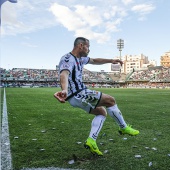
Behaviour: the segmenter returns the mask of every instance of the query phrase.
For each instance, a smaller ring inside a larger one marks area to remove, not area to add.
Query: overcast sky
[[[0,67],[8,69],[17,68],[26,68],[55,69],[55,66],[58,64],[61,57],[72,50],[74,39],[78,36],[84,36],[90,40],[90,52],[89,57],[96,58],[113,58],[119,55],[119,51],[117,48],[117,40],[121,38],[124,40],[124,48],[122,51],[122,55],[138,55],[142,53],[147,56],[148,56],[149,60],[156,60],[158,65],[160,65],[160,56],[170,50],[170,0],[94,0],[90,1],[66,0],[18,0],[18,3],[5,2],[2,6],[1,11],[1,63]],[[84,68],[94,71],[99,71],[102,69],[106,71],[110,70],[107,64],[98,66],[88,65]]]

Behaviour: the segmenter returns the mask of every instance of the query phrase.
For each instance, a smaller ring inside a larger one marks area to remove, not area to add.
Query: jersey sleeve
[[[73,69],[73,65],[74,65],[72,61],[68,60],[67,58],[63,58],[60,62],[59,66],[60,74],[63,70],[67,70],[71,73]]]
[[[90,59],[90,57],[82,57],[82,61],[83,65],[85,65],[89,63]]]

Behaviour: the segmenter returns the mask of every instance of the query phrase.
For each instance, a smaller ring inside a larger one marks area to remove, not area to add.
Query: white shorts
[[[68,98],[68,102],[74,107],[77,107],[82,109],[89,113],[90,113],[91,109],[95,109],[97,106],[101,98],[102,93],[98,91],[87,89],[85,89],[83,90],[74,96],[69,99]]]

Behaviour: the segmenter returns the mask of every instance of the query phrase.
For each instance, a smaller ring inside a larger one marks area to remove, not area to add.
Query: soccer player
[[[80,108],[91,114],[95,115],[94,119],[92,120],[91,129],[89,136],[85,142],[84,146],[91,151],[91,153],[101,156],[104,154],[97,148],[96,140],[106,118],[107,113],[116,121],[119,126],[119,134],[128,134],[134,136],[140,133],[139,131],[134,129],[130,126],[126,124],[121,112],[118,107],[114,98],[111,96],[98,91],[88,89],[85,85],[82,80],[82,76],[83,66],[86,64],[96,64],[96,65],[108,63],[116,64],[118,63],[123,64],[122,60],[116,59],[92,58],[88,57],[90,44],[89,40],[83,37],[77,37],[74,42],[74,46],[72,51],[64,55],[61,59],[59,65],[60,82],[61,86],[61,91],[54,94],[54,97],[58,99],[61,103],[65,103],[67,101],[74,107]]]

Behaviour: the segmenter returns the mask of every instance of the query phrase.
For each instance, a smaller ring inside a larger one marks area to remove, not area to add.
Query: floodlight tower
[[[117,42],[117,48],[119,49],[120,53],[120,61],[121,59],[121,52],[124,47],[124,40],[122,39],[118,39]]]

